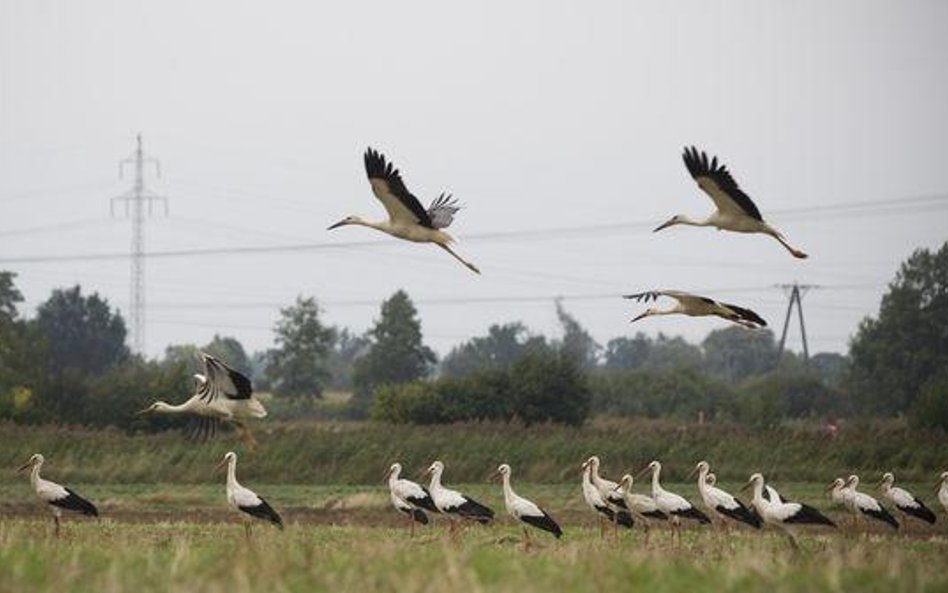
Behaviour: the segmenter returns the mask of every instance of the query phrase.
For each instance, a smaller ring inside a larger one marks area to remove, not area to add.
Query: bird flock
[[[634,476],[626,473],[617,483],[600,475],[600,458],[592,455],[580,466],[583,499],[599,519],[600,536],[604,538],[609,524],[617,538],[619,528],[632,529],[639,524],[644,531],[647,546],[651,528],[657,525],[668,525],[673,543],[681,543],[681,524],[685,521],[701,525],[715,524],[726,533],[732,526],[758,530],[769,524],[784,533],[793,547],[798,550],[797,530],[805,525],[836,528],[837,524],[813,506],[785,498],[766,482],[762,474],[754,472],[742,489],[752,492],[748,505],[734,495],[719,488],[706,460],[698,462],[688,477],[695,477],[703,511],[682,495],[665,489],[661,483],[662,464],[654,459],[637,474],[651,474],[650,494],[633,493]],[[406,518],[412,537],[416,524],[429,525],[429,513],[446,519],[449,534],[455,536],[465,524],[492,524],[496,511],[466,494],[443,484],[444,463],[436,459],[420,474],[430,476],[427,486],[403,477],[401,463],[392,463],[386,474],[391,505]],[[226,468],[225,494],[227,502],[242,518],[246,534],[250,538],[253,522],[262,521],[284,530],[284,522],[280,514],[260,495],[239,483],[236,476],[237,454],[227,451],[215,469]],[[545,508],[515,492],[511,483],[512,467],[504,462],[487,479],[501,481],[505,511],[523,527],[525,546],[532,543],[529,527],[546,532],[558,539],[563,536],[563,528]],[[30,480],[37,497],[49,505],[58,537],[63,509],[95,517],[100,513],[95,505],[69,488],[42,478],[40,472],[45,461],[43,455],[36,453],[19,470],[30,470]],[[852,528],[857,529],[863,521],[875,521],[897,530],[901,524],[879,500],[859,490],[859,476],[851,475],[847,479],[837,478],[826,487],[831,500],[852,512]],[[879,484],[882,499],[903,515],[933,525],[937,518],[923,501],[906,490],[894,485],[894,474],[886,471]],[[938,499],[948,515],[948,474],[947,470],[941,474],[936,485]]]

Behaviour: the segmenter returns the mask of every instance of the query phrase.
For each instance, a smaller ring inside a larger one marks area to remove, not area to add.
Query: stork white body
[[[428,518],[424,511],[439,512],[432,499],[427,489],[413,481],[399,477],[403,467],[398,463],[394,463],[389,467],[388,482],[391,501],[396,510],[405,514],[408,518],[411,534],[414,535],[414,523],[428,524]]]
[[[236,478],[237,455],[233,452],[227,452],[218,467],[227,464],[226,495],[227,502],[234,510],[239,512],[244,521],[246,533],[249,537],[251,530],[251,525],[254,519],[268,521],[280,529],[283,530],[283,521],[277,512],[270,506],[268,502],[251,490],[241,485]]]
[[[802,503],[785,501],[775,490],[769,494],[767,498],[764,497],[765,483],[763,476],[759,473],[755,473],[750,478],[745,488],[752,487],[753,496],[752,505],[763,523],[773,525],[785,532],[794,548],[799,548],[795,534],[796,527],[804,524],[824,525],[835,527],[834,523],[813,507]]]
[[[640,522],[646,532],[645,543],[647,544],[649,539],[651,526],[652,522],[667,521],[669,516],[663,512],[652,497],[633,492],[634,477],[630,474],[626,474],[622,476],[617,488],[624,498],[628,510],[634,519]]]
[[[510,484],[511,469],[508,464],[502,464],[497,468],[496,475],[500,476],[502,480],[505,507],[508,514],[522,524],[526,541],[530,542],[530,534],[525,526],[529,525],[548,532],[558,539],[562,536],[562,530],[555,520],[545,511],[533,502],[515,493]]]
[[[600,476],[599,472],[600,464],[600,460],[598,456],[591,456],[587,461],[590,468],[590,481],[597,489],[602,497],[611,507],[616,512],[628,509],[625,500],[618,488],[618,483]]]
[[[768,326],[766,321],[753,311],[746,308],[731,304],[719,302],[710,298],[677,290],[657,290],[625,295],[622,298],[643,302],[655,301],[664,296],[676,300],[675,304],[667,309],[647,308],[645,312],[633,318],[631,323],[647,317],[668,315],[705,316],[717,316],[749,329],[757,329]]]
[[[674,225],[704,226],[740,233],[760,233],[773,237],[795,257],[806,258],[807,254],[790,245],[779,231],[764,221],[756,205],[740,188],[724,165],[719,166],[716,157],[709,163],[707,154],[692,147],[684,150],[683,159],[687,169],[698,185],[711,199],[717,210],[703,220],[696,220],[682,214],[676,215],[655,229],[655,232]]]
[[[56,536],[60,536],[60,519],[62,515],[62,509],[70,510],[85,515],[98,516],[98,510],[93,504],[66,487],[41,477],[40,472],[45,460],[42,454],[37,453],[32,455],[28,462],[19,468],[19,472],[30,468],[30,483],[37,497],[43,502],[48,504],[53,516]]]
[[[454,216],[460,208],[450,195],[441,195],[432,202],[428,209],[424,208],[416,197],[409,192],[404,183],[398,170],[379,153],[369,147],[364,156],[365,169],[374,195],[382,203],[388,214],[388,220],[375,222],[365,220],[358,216],[350,216],[330,226],[328,230],[348,225],[357,225],[374,229],[404,240],[420,243],[432,243],[439,246],[475,273],[480,273],[478,268],[458,255],[450,246],[455,241],[450,235],[441,229],[447,228],[453,221]]]
[[[432,501],[439,512],[452,516],[475,521],[482,524],[488,524],[495,516],[493,511],[472,498],[452,489],[447,488],[442,485],[442,476],[444,469],[444,464],[436,459],[425,472],[430,474],[430,482],[428,488]],[[454,526],[452,521],[452,531]]]
[[[197,392],[182,404],[174,405],[161,401],[156,402],[138,414],[153,413],[175,415],[189,415],[197,418],[196,436],[206,438],[215,432],[217,423],[222,421],[234,424],[251,446],[255,446],[256,442],[245,424],[246,420],[263,418],[267,416],[265,408],[254,395],[251,380],[241,373],[231,368],[215,357],[206,353],[201,354],[205,374],[195,374]]]
[[[948,515],[948,471],[940,473],[937,496],[940,503]]]
[[[898,529],[899,525],[896,519],[872,496],[858,490],[859,480],[858,476],[854,474],[849,476],[845,488],[849,492],[843,495],[845,503],[852,512],[855,520],[862,516],[868,517],[887,524],[894,529]]]
[[[887,472],[883,474],[880,486],[882,498],[894,506],[906,516],[911,516],[930,524],[936,523],[936,516],[921,500],[903,488],[894,485],[895,478],[893,473]]]
[[[672,529],[672,539],[677,533],[680,544],[681,539],[680,530],[680,518],[687,518],[695,520],[701,523],[710,523],[710,519],[702,512],[696,508],[685,498],[662,487],[660,481],[660,475],[662,467],[660,461],[654,460],[639,473],[642,474],[651,470],[651,481],[652,497],[660,511],[669,516]]]
[[[613,524],[615,531],[619,525],[630,528],[635,524],[631,515],[626,511],[617,507],[611,503],[593,481],[593,459],[596,457],[592,457],[582,464],[582,488],[584,499],[589,506],[599,515],[600,525],[600,536],[604,537],[603,517]]]
[[[726,526],[728,521],[733,521],[746,524],[758,529],[762,526],[760,518],[738,499],[732,495],[713,485],[716,480],[709,480],[714,475],[709,473],[710,469],[708,462],[702,461],[695,466],[698,477],[697,483],[699,494],[706,509],[712,516],[717,517],[722,526]]]

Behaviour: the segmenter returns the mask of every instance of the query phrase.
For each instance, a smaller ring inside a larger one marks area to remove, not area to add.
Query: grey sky
[[[875,311],[885,284],[915,247],[939,245],[948,235],[948,186],[946,182],[948,3],[940,1],[673,2],[354,2],[30,1],[0,0],[0,268],[16,271],[30,311],[54,288],[79,283],[127,309],[129,261],[8,263],[5,258],[127,251],[131,224],[109,216],[109,200],[131,184],[117,178],[117,160],[131,153],[135,132],[143,132],[146,151],[162,160],[164,176],[149,185],[170,199],[170,216],[147,223],[148,251],[329,242],[344,248],[275,254],[156,259],[148,261],[148,353],[159,355],[168,343],[206,343],[215,332],[238,337],[250,351],[270,346],[276,313],[299,294],[314,295],[325,305],[327,321],[361,331],[372,323],[380,300],[403,287],[419,302],[427,341],[440,352],[498,322],[521,320],[537,332],[556,334],[553,295],[566,296],[565,306],[602,341],[638,330],[679,334],[696,341],[721,321],[665,318],[627,325],[635,306],[605,295],[656,288],[700,291],[756,309],[779,331],[786,300],[772,285],[796,280],[827,286],[804,299],[813,349],[843,351],[860,318]],[[326,233],[326,226],[351,213],[380,219],[385,213],[370,193],[360,158],[367,144],[382,150],[402,171],[407,184],[424,202],[446,189],[466,204],[450,231],[461,240],[457,249],[485,272],[478,278],[432,246],[404,244],[356,227]],[[688,228],[649,232],[673,214],[705,215],[712,205],[688,176],[679,156],[685,144],[693,144],[721,157],[767,218],[812,257],[797,262],[772,239]],[[476,238],[491,232],[579,227],[588,231],[500,239]],[[888,200],[888,208],[824,210],[830,206]],[[894,200],[941,195],[941,200],[891,205]],[[620,230],[594,227],[631,222]],[[800,346],[796,327],[789,344]]]

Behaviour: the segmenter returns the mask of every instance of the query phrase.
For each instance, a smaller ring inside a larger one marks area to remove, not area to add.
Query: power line
[[[277,245],[195,248],[147,252],[141,254],[146,258],[200,257],[228,255],[267,255],[300,252],[313,252],[355,248],[388,247],[394,243],[380,239],[349,242],[315,242]],[[580,237],[598,238],[605,233],[650,228],[656,223],[653,219],[618,223],[556,227],[543,229],[499,231],[468,234],[463,237],[466,242],[545,240],[574,234]],[[824,219],[832,215],[842,215],[858,210],[877,209],[864,214],[868,216],[888,215],[883,209],[915,205],[942,208],[948,206],[948,193],[930,196],[863,202],[852,202],[831,206],[790,209],[773,212],[777,214],[790,214],[816,216]],[[102,253],[17,256],[0,258],[0,264],[12,264],[119,260],[129,258],[130,254],[122,252],[104,252]]]

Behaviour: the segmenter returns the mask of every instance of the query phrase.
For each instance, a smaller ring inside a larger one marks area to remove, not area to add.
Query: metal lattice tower
[[[791,315],[794,305],[796,305],[798,314],[802,340],[804,356],[804,361],[808,363],[809,355],[808,344],[804,320],[802,304],[802,298],[810,289],[821,288],[817,285],[805,284],[800,284],[796,282],[792,284],[779,284],[774,287],[782,289],[789,298],[787,311],[780,340],[778,352],[778,362],[780,359],[784,350]]]
[[[134,166],[134,181],[132,189],[117,197],[113,198],[110,205],[111,213],[115,216],[115,202],[123,202],[125,215],[132,219],[130,298],[131,346],[134,352],[145,355],[145,315],[146,305],[145,282],[145,229],[146,205],[148,217],[153,214],[153,206],[155,202],[162,202],[166,216],[168,207],[166,198],[149,191],[144,185],[144,171],[146,164],[154,166],[156,175],[160,178],[160,162],[156,159],[148,157],[143,154],[141,133],[136,136],[137,144],[133,154],[119,162],[119,177],[123,179],[126,166]]]

